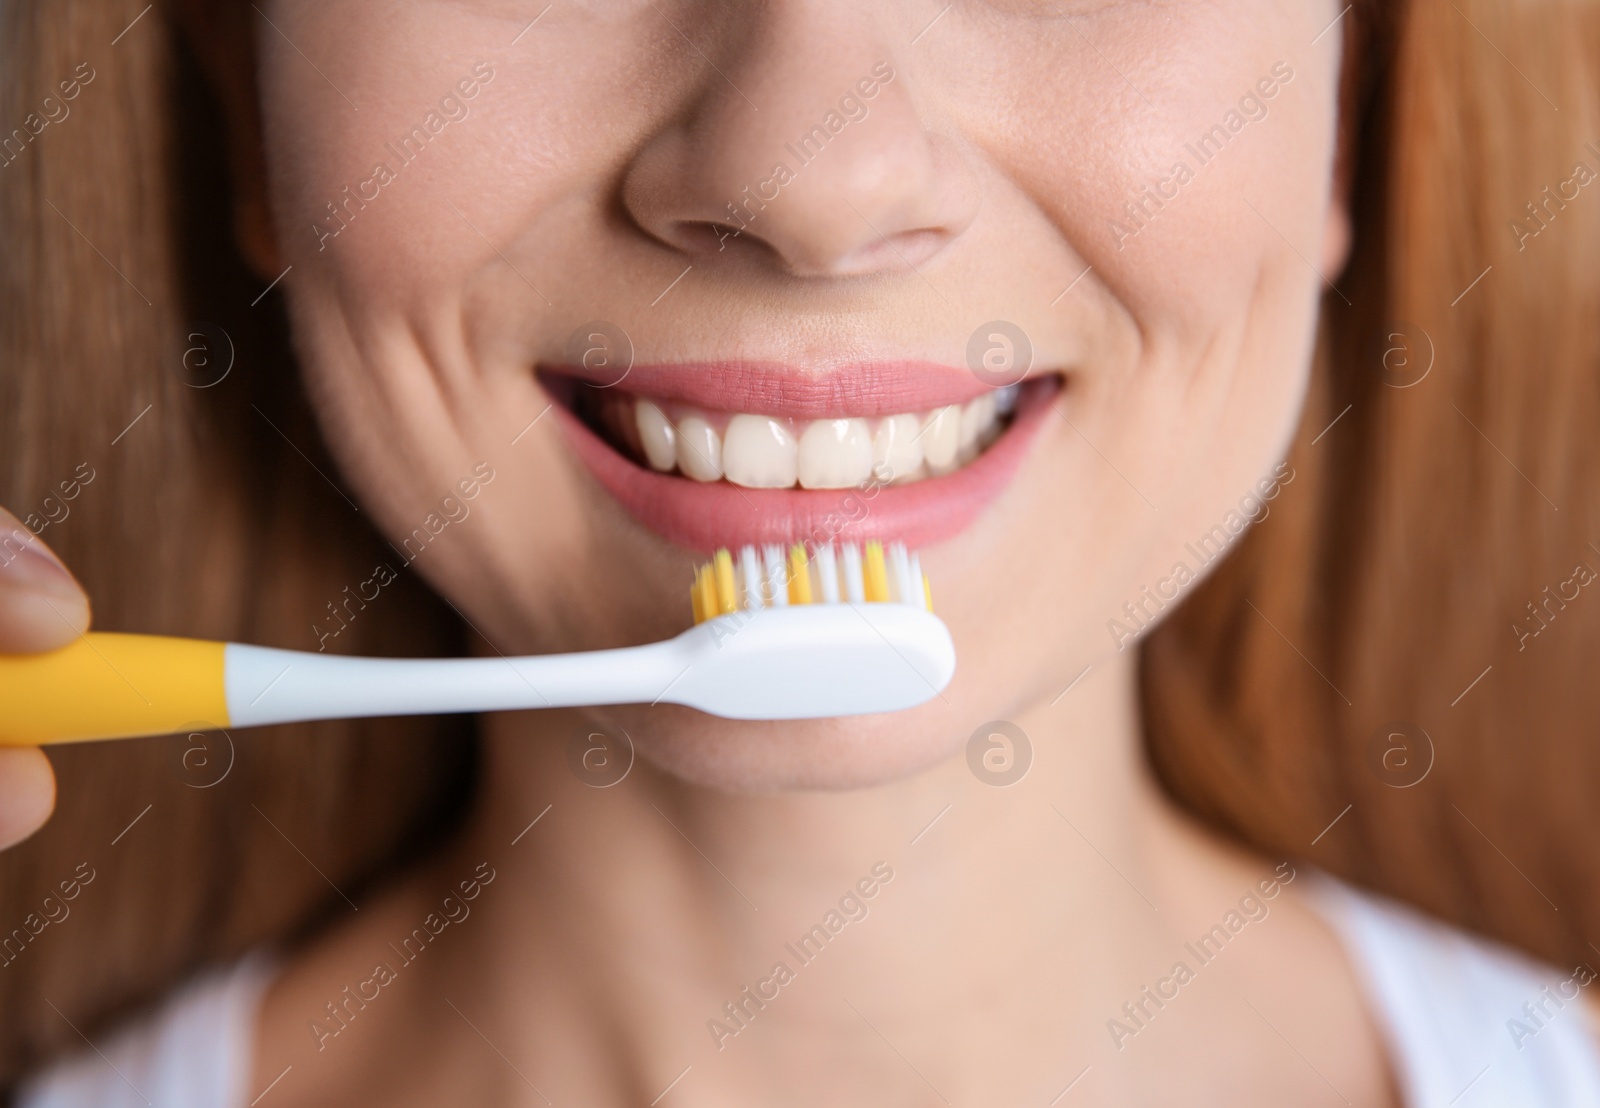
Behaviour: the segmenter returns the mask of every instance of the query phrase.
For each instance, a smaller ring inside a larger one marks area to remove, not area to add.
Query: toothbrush
[[[945,624],[931,611],[931,594],[917,557],[900,544],[860,546],[743,547],[736,555],[724,549],[697,571],[691,593],[695,625],[672,639],[648,645],[561,655],[488,658],[398,659],[351,657],[173,637],[91,632],[65,648],[47,654],[0,656],[0,745],[34,745],[327,719],[668,702],[739,720],[787,720],[888,712],[912,707],[940,695],[955,671],[954,645]]]

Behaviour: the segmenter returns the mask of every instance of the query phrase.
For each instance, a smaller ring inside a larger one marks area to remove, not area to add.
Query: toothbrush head
[[[803,544],[795,544],[786,552],[778,545],[741,547],[737,555],[724,548],[699,568],[690,594],[696,623],[737,612],[821,603],[905,603],[932,611],[931,588],[917,555],[909,553],[903,544],[868,541],[863,547],[852,544],[818,546],[810,553]]]
[[[744,548],[735,553],[723,549],[698,570],[691,594],[696,626],[679,638],[694,657],[667,698],[726,718],[771,720],[830,717],[904,710],[940,696],[955,672],[954,646],[947,627],[931,610],[931,591],[917,557],[900,544],[840,545]]]

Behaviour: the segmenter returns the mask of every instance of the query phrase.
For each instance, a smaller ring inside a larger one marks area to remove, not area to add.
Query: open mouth
[[[945,367],[908,373],[905,366],[858,367],[845,376],[818,378],[761,367],[734,364],[702,367],[668,366],[636,367],[617,383],[599,382],[581,368],[543,367],[540,374],[580,459],[633,516],[670,540],[699,551],[750,543],[855,541],[873,537],[922,547],[965,528],[1007,485],[1061,380],[1052,375],[1000,387],[985,386],[965,372]]]
[[[905,484],[948,474],[970,463],[999,437],[1014,411],[1020,386],[1013,385],[983,393],[971,400],[926,411],[869,418],[860,416],[813,419],[708,409],[664,398],[651,398],[614,389],[580,388],[572,393],[576,414],[614,447],[657,472],[677,474],[702,483],[723,480],[746,489],[850,489],[870,483]]]

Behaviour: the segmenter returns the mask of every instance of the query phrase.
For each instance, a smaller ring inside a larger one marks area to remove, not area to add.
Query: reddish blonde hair
[[[1298,479],[1214,577],[1145,644],[1143,692],[1150,754],[1163,785],[1188,808],[1267,853],[1302,855],[1339,874],[1566,965],[1599,958],[1600,868],[1587,849],[1600,832],[1600,750],[1588,729],[1600,715],[1600,684],[1592,676],[1600,640],[1600,590],[1576,583],[1600,569],[1600,178],[1563,201],[1578,162],[1600,172],[1600,5],[1579,0],[1536,4],[1414,0],[1358,8],[1346,95],[1356,250],[1325,302],[1313,391],[1290,460]]]

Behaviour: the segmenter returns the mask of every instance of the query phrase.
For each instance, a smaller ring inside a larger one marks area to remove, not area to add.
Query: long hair
[[[1600,695],[1582,667],[1600,633],[1600,597],[1570,593],[1577,563],[1600,569],[1590,479],[1596,470],[1600,183],[1560,200],[1577,161],[1597,169],[1600,8],[1589,2],[1507,5],[1485,0],[1361,0],[1344,17],[1345,172],[1355,215],[1355,255],[1325,304],[1314,387],[1292,462],[1298,475],[1264,520],[1142,649],[1150,755],[1167,789],[1189,809],[1264,851],[1310,857],[1331,870],[1558,961],[1581,961],[1600,928],[1600,865],[1573,845],[1594,840],[1596,761],[1584,733]],[[0,127],[27,120],[20,136],[0,133],[0,498],[63,555],[95,598],[97,626],[363,653],[458,651],[460,629],[408,571],[363,608],[346,598],[394,555],[339,489],[294,370],[278,295],[240,261],[219,100],[170,4],[13,2],[0,4]],[[307,932],[350,906],[343,898],[442,841],[472,798],[474,749],[459,720],[329,723],[55,750],[61,807],[45,831],[0,859],[0,1081],[152,998],[195,967]],[[210,35],[249,42],[247,5],[197,2]],[[1402,389],[1427,347],[1432,369]]]
[[[1351,160],[1355,255],[1325,300],[1312,394],[1289,460],[1297,477],[1214,577],[1145,644],[1142,681],[1149,751],[1161,782],[1182,804],[1233,835],[1271,853],[1304,855],[1329,870],[1567,966],[1600,958],[1600,864],[1590,846],[1600,838],[1600,683],[1594,679],[1600,624],[1600,6],[1592,2],[1511,3],[1417,0],[1362,12],[1345,101],[1356,125]]]
[[[162,4],[138,18],[144,3],[37,3],[0,3],[0,118],[18,127],[0,138],[0,500],[67,560],[92,597],[97,628],[187,635],[353,653],[459,653],[461,637],[443,607],[341,494],[292,365],[281,302],[244,266],[232,244],[233,203],[218,100]],[[226,735],[203,730],[176,737],[51,750],[60,785],[58,812],[33,840],[0,856],[0,1079],[10,1080],[35,1060],[78,1040],[75,1033],[120,1017],[193,968],[313,927],[389,868],[441,841],[470,798],[474,746],[461,720],[326,723]],[[350,603],[381,565],[397,574],[373,601]],[[231,4],[216,16],[237,26],[250,7]]]

